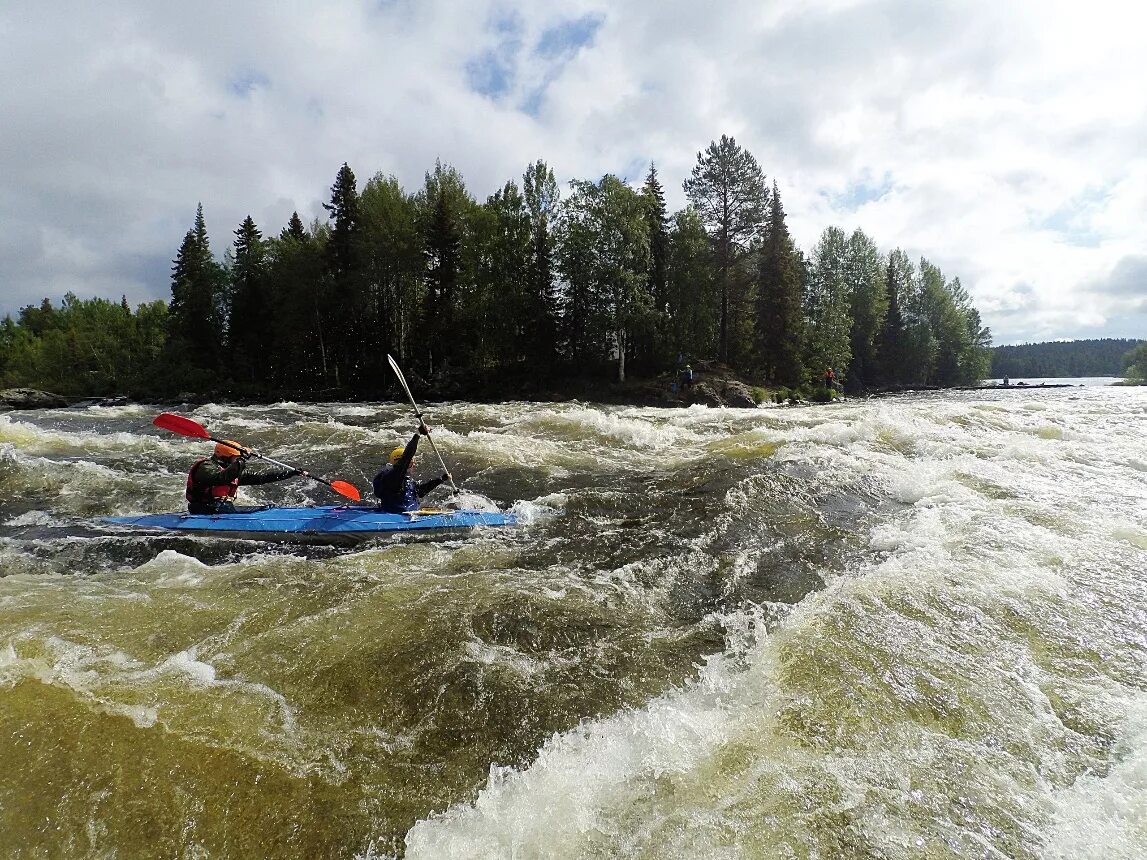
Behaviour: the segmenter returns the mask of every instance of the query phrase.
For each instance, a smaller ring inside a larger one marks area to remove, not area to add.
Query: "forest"
[[[248,215],[219,256],[209,237],[202,203],[173,259],[169,300],[140,304],[67,294],[58,307],[47,298],[0,322],[0,384],[37,387],[67,395],[166,399],[189,391],[214,397],[333,400],[380,397],[391,385],[387,353],[432,387],[446,379],[481,380],[487,393],[511,399],[560,380],[609,381],[655,377],[691,361],[709,360],[764,386],[797,391],[816,386],[829,366],[848,391],[972,384],[990,374],[991,338],[960,279],[947,277],[924,257],[914,263],[902,249],[883,251],[865,233],[828,226],[806,254],[790,236],[779,187],[768,182],[754,155],[724,135],[702,152],[682,185],[687,205],[669,213],[660,174],[652,163],[643,182],[629,183],[613,175],[569,182],[563,193],[550,166],[540,159],[479,203],[457,170],[439,160],[419,188],[409,192],[392,176],[375,175],[361,186],[347,163],[336,172],[324,219],[305,225],[297,213],[270,237]]]
[[[1116,376],[1131,376],[1138,372],[1138,363],[1143,361],[1133,356],[1133,351],[1144,344],[1142,340],[1105,338],[1073,341],[1059,341],[994,347],[992,351],[991,370],[992,376],[998,378],[1054,378]],[[1137,370],[1128,373],[1133,364]],[[1142,364],[1147,370],[1147,361]]]

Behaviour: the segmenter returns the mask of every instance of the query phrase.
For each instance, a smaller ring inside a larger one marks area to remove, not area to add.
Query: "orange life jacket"
[[[224,499],[235,499],[239,485],[239,478],[235,477],[229,483],[196,488],[193,481],[195,470],[202,464],[212,458],[202,458],[194,463],[189,471],[186,483],[186,501],[191,502],[207,502]]]

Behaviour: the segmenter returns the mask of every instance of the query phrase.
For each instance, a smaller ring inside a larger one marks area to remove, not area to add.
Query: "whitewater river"
[[[0,857],[141,858],[1138,858],[1147,857],[1147,389],[1089,387],[908,396],[803,408],[657,410],[570,404],[430,405],[428,419],[469,505],[515,510],[523,526],[442,541],[381,540],[346,549],[145,535],[99,524],[99,516],[181,510],[185,469],[211,446],[152,427],[158,407],[128,406],[0,414]],[[366,490],[378,463],[412,430],[408,409],[396,404],[278,405],[260,407],[207,406],[183,411],[213,432]],[[325,486],[294,481],[240,490],[247,503],[336,503]]]

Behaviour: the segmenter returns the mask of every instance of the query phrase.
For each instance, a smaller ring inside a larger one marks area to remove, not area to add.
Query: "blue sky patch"
[[[878,181],[870,176],[858,181],[849,183],[842,194],[829,195],[833,206],[848,211],[855,211],[866,204],[880,199],[886,195],[893,189],[894,185],[891,175],[886,172]]]
[[[517,59],[522,47],[522,23],[519,15],[513,11],[492,17],[488,27],[497,39],[497,45],[467,62],[465,68],[468,86],[474,91],[494,100],[502,99],[514,89],[516,77]]]
[[[537,55],[544,58],[553,59],[572,54],[585,45],[590,44],[604,22],[603,15],[587,15],[580,18],[563,22],[547,29],[540,36],[535,49]]]
[[[269,78],[261,72],[253,70],[244,70],[230,80],[228,87],[232,94],[241,98],[248,98],[256,89],[268,89],[271,83]]]

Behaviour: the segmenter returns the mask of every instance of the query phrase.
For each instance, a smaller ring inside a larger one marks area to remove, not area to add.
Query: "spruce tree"
[[[326,247],[326,313],[323,318],[329,336],[324,339],[330,344],[334,382],[337,387],[354,386],[359,378],[358,367],[359,346],[371,329],[370,320],[366,319],[368,305],[364,298],[363,274],[360,254],[361,218],[359,197],[354,172],[344,162],[331,189],[331,203],[323,204],[333,225]]]
[[[266,380],[268,345],[273,328],[272,315],[274,304],[269,294],[268,265],[266,242],[249,214],[236,231],[233,247],[233,262],[230,273],[230,304],[228,338],[230,364],[234,377],[248,383],[260,383]]]
[[[804,267],[787,227],[779,190],[774,180],[758,272],[756,318],[756,362],[766,380],[792,387],[801,384],[803,368],[801,359],[803,327],[802,312],[804,281]]]
[[[185,236],[172,267],[172,298],[169,310],[169,329],[175,352],[194,367],[213,370],[219,367],[226,330],[225,307],[225,272],[212,256],[201,202],[197,207],[194,223]]]
[[[650,239],[650,264],[647,289],[651,303],[653,328],[647,343],[642,344],[637,352],[640,357],[646,357],[662,364],[667,357],[666,307],[668,288],[669,242],[669,222],[663,187],[660,183],[655,165],[651,163],[642,190],[647,207],[646,215]]]

